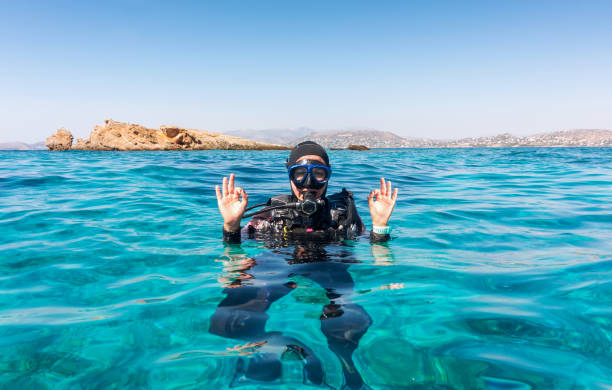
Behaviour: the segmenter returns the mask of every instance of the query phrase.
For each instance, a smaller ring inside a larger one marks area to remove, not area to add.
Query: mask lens
[[[323,168],[319,167],[313,167],[312,170],[312,174],[315,180],[319,182],[323,182],[323,181],[327,180],[328,176],[327,170]]]
[[[296,181],[300,182],[303,181],[307,173],[307,168],[305,167],[300,166],[293,168],[291,171],[291,178]]]

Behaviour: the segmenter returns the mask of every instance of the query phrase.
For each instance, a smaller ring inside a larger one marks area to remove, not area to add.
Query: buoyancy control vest
[[[256,236],[267,235],[281,236],[285,238],[292,238],[351,239],[362,233],[366,229],[356,209],[352,193],[344,188],[340,192],[326,197],[324,206],[309,216],[293,208],[275,208],[254,217],[248,225],[248,233]],[[278,195],[268,199],[267,206],[280,206],[297,201],[295,195]]]

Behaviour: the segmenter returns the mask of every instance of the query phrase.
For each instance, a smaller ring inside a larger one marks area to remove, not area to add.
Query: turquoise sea
[[[612,389],[612,148],[521,148],[513,149],[393,149],[364,152],[330,151],[333,170],[330,193],[345,187],[354,192],[361,217],[370,225],[366,196],[383,175],[401,190],[392,221],[392,241],[373,246],[366,235],[357,240],[302,250],[295,246],[273,247],[262,241],[246,240],[239,246],[224,246],[213,187],[232,171],[254,204],[264,202],[269,196],[289,191],[284,163],[287,151],[124,152],[0,152],[0,389],[100,389],[339,388],[362,381],[365,389]],[[226,337],[216,330],[218,313],[231,296],[253,297],[242,303],[254,316],[232,326],[248,330],[242,339]],[[360,338],[349,360],[339,357],[327,341],[330,334],[338,340]],[[286,288],[266,309],[254,307],[272,301],[270,291]],[[248,333],[252,323],[257,323],[265,333]],[[320,382],[313,381],[313,372],[321,372]]]

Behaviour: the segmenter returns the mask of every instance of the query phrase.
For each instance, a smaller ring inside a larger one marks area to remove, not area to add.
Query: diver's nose
[[[313,177],[311,173],[308,173],[303,185],[307,188],[312,188],[316,187],[316,184]]]

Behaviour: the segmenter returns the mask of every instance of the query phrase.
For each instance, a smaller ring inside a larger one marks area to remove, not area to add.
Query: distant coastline
[[[77,139],[74,144],[72,134],[64,129],[60,129],[53,135],[48,138],[46,144],[42,142],[31,144],[20,142],[0,143],[0,150],[170,150],[210,150],[214,149],[235,150],[264,150],[287,149],[304,140],[312,140],[330,149],[346,149],[351,145],[362,145],[368,148],[461,148],[484,147],[612,147],[612,130],[584,129],[557,131],[520,137],[507,133],[490,136],[463,138],[452,140],[440,140],[425,138],[403,138],[391,132],[375,130],[349,130],[317,132],[309,128],[268,130],[247,130],[230,132],[226,134],[168,126],[162,126],[158,129],[151,129],[135,124],[106,120],[104,125],[95,127],[88,139]]]
[[[573,130],[559,131],[537,134],[532,136],[520,137],[505,133],[493,136],[484,137],[464,138],[453,140],[439,140],[424,138],[404,138],[390,132],[371,130],[358,130],[354,131],[337,131],[314,133],[294,141],[296,143],[306,139],[313,140],[328,148],[345,148],[351,144],[363,145],[372,148],[459,148],[482,147],[612,147],[612,130]]]
[[[18,151],[31,150],[48,150],[44,142],[37,142],[32,144],[23,142],[5,142],[0,144],[0,150],[14,150]]]

